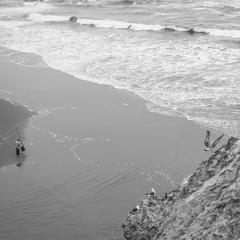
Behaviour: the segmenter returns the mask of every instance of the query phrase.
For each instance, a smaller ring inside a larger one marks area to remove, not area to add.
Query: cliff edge
[[[197,240],[212,240],[219,239],[230,240],[240,239],[240,177],[239,173],[240,165],[240,141],[236,138],[230,137],[226,144],[222,146],[207,160],[202,162],[198,168],[176,189],[162,196],[156,194],[150,195],[146,199],[142,200],[139,209],[129,212],[126,221],[122,226],[124,231],[124,237],[128,240],[170,240],[174,239],[181,240],[188,240],[192,239]]]

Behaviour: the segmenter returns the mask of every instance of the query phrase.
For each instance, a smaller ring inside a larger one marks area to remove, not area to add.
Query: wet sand
[[[15,141],[18,137],[19,133],[23,138],[24,141],[24,136],[23,132],[29,118],[35,114],[35,113],[31,111],[26,107],[6,99],[0,99],[0,113],[1,111],[0,118],[0,153],[1,159],[0,164],[0,168],[9,165],[16,164],[20,159],[16,159],[15,154],[15,144],[14,146]]]
[[[106,239],[123,239],[121,230],[119,226],[129,210],[144,197],[144,193],[153,187],[160,193],[170,190],[192,171],[200,162],[208,157],[208,153],[203,152],[203,140],[206,131],[194,123],[185,119],[165,116],[147,111],[143,100],[128,92],[115,89],[109,86],[101,85],[80,80],[61,72],[48,68],[25,67],[6,62],[0,62],[1,89],[0,96],[7,97],[39,111],[30,121],[25,130],[26,161],[22,170],[14,165],[0,170],[0,216],[0,239],[35,239],[69,239],[99,240]]]

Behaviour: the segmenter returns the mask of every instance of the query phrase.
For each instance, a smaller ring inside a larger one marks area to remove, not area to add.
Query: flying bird
[[[211,143],[210,142],[210,132],[208,129],[206,132],[206,136],[204,141],[204,145],[207,147],[203,149],[205,150],[203,151],[210,151],[215,148],[220,141],[224,135],[223,134],[217,138]]]

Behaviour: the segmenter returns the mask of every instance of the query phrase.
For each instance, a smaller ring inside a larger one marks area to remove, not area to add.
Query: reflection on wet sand
[[[28,118],[33,115],[33,112],[29,111],[26,107],[4,99],[0,99],[0,113],[1,111],[0,120],[0,157],[1,155],[0,164],[0,168],[15,164],[20,167],[26,161],[27,157],[27,152],[22,152],[17,157],[15,147],[15,143],[16,139],[22,136],[22,142],[25,139],[24,130],[26,127],[28,122]]]
[[[122,233],[120,226],[122,220],[133,204],[143,197],[143,193],[153,187],[161,194],[170,189],[190,171],[202,157],[202,131],[194,123],[181,119],[158,115],[147,111],[144,101],[124,91],[120,91],[106,86],[81,81],[61,72],[50,69],[28,68],[9,63],[0,63],[0,71],[4,75],[1,87],[12,93],[11,97],[38,110],[38,114],[31,118],[25,131],[26,157],[24,167],[16,168],[17,160],[13,143],[18,135],[12,130],[5,134],[9,149],[1,148],[5,152],[6,160],[4,165],[15,164],[6,168],[1,168],[0,181],[1,196],[0,201],[0,229],[5,229],[0,234],[0,239],[9,240],[67,239],[72,240],[80,239],[89,240],[105,240],[121,239]],[[25,121],[18,125],[19,133],[24,136]],[[21,85],[18,85],[18,79],[21,79]]]

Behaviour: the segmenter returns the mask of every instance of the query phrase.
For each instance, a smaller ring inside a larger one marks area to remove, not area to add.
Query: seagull
[[[157,193],[156,192],[154,188],[151,188],[151,191],[148,193],[145,194],[148,196],[153,196]]]
[[[220,141],[224,135],[223,134],[217,138],[211,143],[210,142],[210,132],[211,131],[207,130],[206,135],[204,142],[204,146],[205,144],[206,148],[204,148],[204,151],[210,151],[215,148]]]
[[[139,205],[136,205],[136,207],[130,211],[129,212],[129,213],[133,213],[137,212],[140,208]]]

